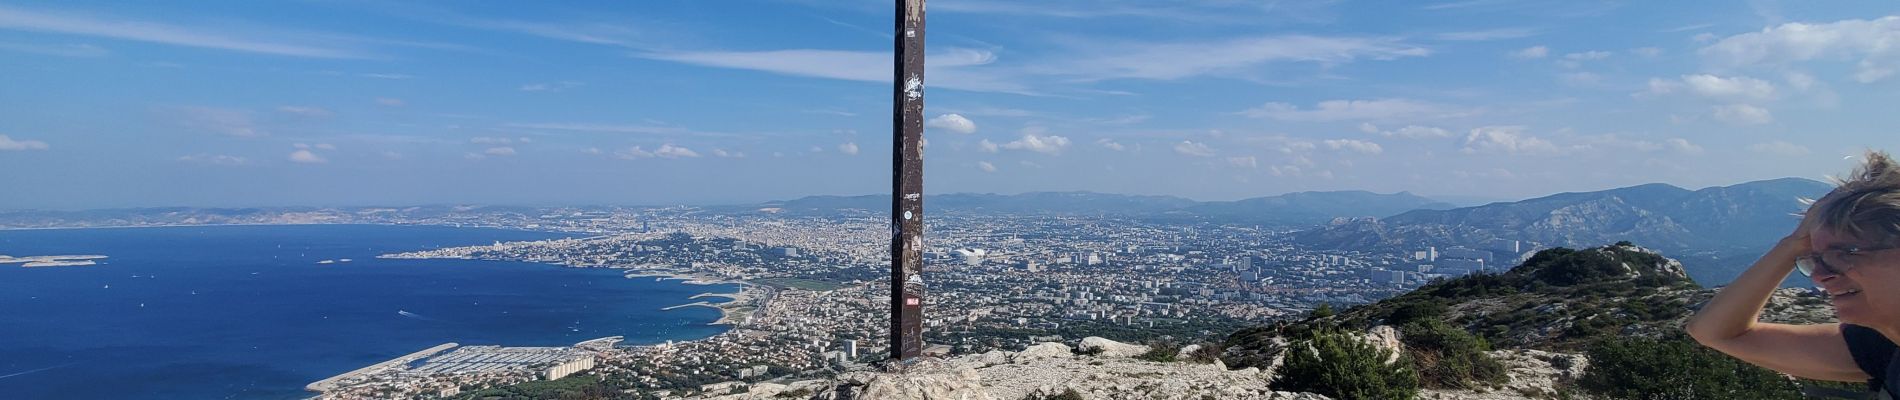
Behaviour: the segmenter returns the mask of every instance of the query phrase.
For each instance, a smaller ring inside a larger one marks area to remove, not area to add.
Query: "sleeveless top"
[[[1900,392],[1900,366],[1893,365],[1900,360],[1900,347],[1874,329],[1852,324],[1840,324],[1842,335],[1857,366],[1873,379],[1868,381],[1870,391],[1874,393],[1873,399],[1892,400],[1892,394]]]

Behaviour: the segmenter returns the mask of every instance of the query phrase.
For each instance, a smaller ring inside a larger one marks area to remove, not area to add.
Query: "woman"
[[[1895,251],[1900,244],[1900,165],[1883,152],[1870,152],[1861,166],[1834,190],[1811,205],[1799,226],[1699,311],[1685,327],[1699,343],[1748,362],[1798,377],[1835,381],[1868,381],[1887,393],[1900,394],[1900,365],[1888,366],[1897,361],[1895,340],[1900,339],[1900,251]],[[1826,292],[1839,320],[1839,324],[1793,325],[1756,322],[1776,285],[1797,269]]]

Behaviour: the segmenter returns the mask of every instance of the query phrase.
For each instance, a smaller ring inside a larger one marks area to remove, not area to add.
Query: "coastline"
[[[660,280],[677,280],[684,284],[703,285],[731,284],[740,286],[740,291],[733,293],[721,293],[705,292],[690,296],[688,300],[695,300],[704,297],[723,297],[728,300],[719,302],[701,301],[665,307],[661,310],[670,310],[692,306],[703,306],[718,309],[721,317],[707,325],[726,325],[736,328],[744,319],[749,318],[752,312],[758,308],[755,302],[761,298],[754,290],[762,290],[763,285],[743,280],[724,280],[673,272],[635,272],[623,274],[628,279],[646,278],[651,277]]]
[[[415,227],[467,228],[474,229],[491,229],[541,233],[548,233],[601,236],[608,235],[597,232],[573,231],[553,229],[529,229],[516,227],[448,225],[429,223],[387,223],[365,222],[298,222],[294,223],[229,223],[118,225],[29,227],[0,226],[0,232],[15,231],[81,230],[86,229],[123,229],[201,227],[289,226],[329,226],[352,225],[375,226]]]

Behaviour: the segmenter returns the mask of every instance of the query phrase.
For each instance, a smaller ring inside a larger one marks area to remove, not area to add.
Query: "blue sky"
[[[1694,188],[1787,176],[1816,177],[1845,171],[1861,148],[1900,148],[1900,6],[1888,1],[1784,2],[1447,1],[1425,2],[1176,0],[933,0],[928,4],[927,183],[930,192],[1094,191],[1226,200],[1307,190],[1409,191],[1430,195],[1512,198],[1658,182]],[[700,1],[655,0],[634,2],[373,2],[369,1],[9,2],[0,6],[0,208],[77,208],[143,206],[399,205],[428,203],[569,204],[735,203],[821,194],[869,194],[889,191],[891,2],[858,0]]]

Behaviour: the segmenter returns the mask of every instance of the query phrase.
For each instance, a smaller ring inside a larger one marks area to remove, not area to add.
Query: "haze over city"
[[[947,0],[930,3],[927,186],[932,193],[1082,190],[1223,200],[1309,190],[1411,191],[1429,196],[1505,199],[1659,182],[1692,188],[1790,176],[1815,179],[1843,170],[1865,146],[1891,147],[1899,56],[1900,22],[1891,3],[1866,1],[1801,4],[1759,1],[1719,9],[1674,2],[1449,2],[1425,3],[1177,1],[1042,2]],[[889,192],[891,10],[887,1],[787,1],[744,3],[669,1],[598,5],[474,2],[397,5],[359,1],[138,3],[27,1],[0,6],[0,137],[0,184],[31,196],[0,196],[0,208],[79,208],[151,206],[391,205],[432,203],[603,204],[737,203],[818,195]]]

